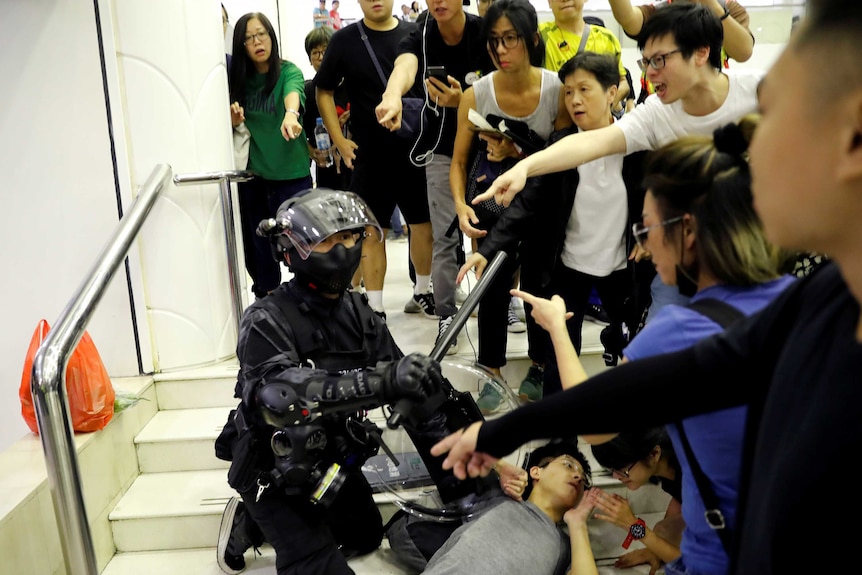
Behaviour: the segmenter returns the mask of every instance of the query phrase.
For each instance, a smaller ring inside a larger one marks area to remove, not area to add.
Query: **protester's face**
[[[394,0],[360,0],[360,6],[364,16],[367,19],[374,22],[384,22],[392,17],[394,2]]]
[[[551,9],[554,16],[555,21],[568,21],[582,14],[584,4],[584,0],[548,0]]]
[[[272,40],[263,24],[256,18],[252,18],[247,21],[247,25],[245,35],[245,49],[250,59],[255,63],[263,63],[268,62],[271,54],[272,46]]]
[[[520,37],[517,31],[509,19],[505,16],[501,16],[493,25],[489,34],[488,51],[499,70],[506,72],[520,69],[530,65],[524,38]],[[509,44],[511,48],[505,46]]]
[[[671,286],[677,284],[676,271],[675,267],[680,261],[681,237],[681,225],[677,223],[673,225],[660,225],[665,219],[661,213],[657,202],[651,190],[647,190],[645,195],[642,216],[643,225],[651,228],[648,233],[640,238],[641,243],[651,255],[651,260],[663,283]]]
[[[402,14],[404,15],[408,15],[410,11],[409,7],[406,5],[402,5]]]
[[[652,476],[652,471],[646,463],[642,461],[637,461],[619,470],[612,470],[612,477],[620,481],[628,489],[634,491],[647,484]]]
[[[646,74],[648,79],[655,88],[655,92],[664,104],[670,104],[686,96],[697,80],[695,63],[696,55],[688,59],[683,58],[672,36],[668,34],[664,36],[649,39],[646,43],[642,53],[643,59],[650,59],[664,56],[664,66],[659,70],[648,64]]]
[[[767,75],[760,90],[759,99],[762,117],[750,147],[754,206],[763,223],[768,239],[779,246],[792,249],[826,251],[834,247],[831,242],[835,235],[861,224],[846,220],[852,213],[842,199],[847,196],[839,177],[842,156],[846,157],[853,141],[853,118],[847,119],[859,110],[845,110],[840,100],[824,105],[827,100],[812,85],[818,74],[815,68],[823,59],[791,47],[786,50]]]
[[[310,62],[315,72],[318,72],[321,66],[325,52],[327,48],[327,44],[325,44],[314,47],[310,53]]]
[[[580,69],[565,78],[564,88],[565,103],[570,117],[580,130],[590,130],[605,126],[609,123],[610,113],[610,106],[616,93],[616,88],[612,87],[605,91],[592,72]]]
[[[544,493],[554,498],[561,506],[574,507],[583,495],[586,477],[583,467],[572,455],[561,455],[543,467],[532,467],[531,472],[532,479],[536,482],[534,488],[542,489]]]
[[[492,0],[478,0],[477,7],[477,12],[480,17],[484,17],[486,13],[492,2]]]
[[[448,23],[463,13],[462,0],[429,0],[428,5],[429,12],[436,21],[440,24]]]

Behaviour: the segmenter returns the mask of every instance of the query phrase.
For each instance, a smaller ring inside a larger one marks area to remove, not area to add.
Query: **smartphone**
[[[426,77],[430,78],[432,77],[437,79],[441,82],[446,86],[449,86],[448,77],[444,66],[427,66]]]

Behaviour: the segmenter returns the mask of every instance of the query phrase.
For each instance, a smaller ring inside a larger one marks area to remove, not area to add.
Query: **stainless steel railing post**
[[[36,353],[32,367],[31,386],[39,432],[45,456],[47,472],[67,573],[71,575],[98,575],[94,549],[85,509],[65,386],[66,367],[71,353],[79,341],[94,310],[161,192],[169,182],[171,167],[165,164],[156,166],[129,210],[118,224],[114,233]]]
[[[239,333],[239,324],[244,310],[242,297],[241,272],[239,262],[236,238],[234,232],[235,223],[232,192],[230,183],[250,180],[254,177],[254,173],[247,171],[237,171],[224,171],[174,175],[173,182],[177,185],[187,185],[217,181],[219,185],[222,208],[222,214],[225,230],[225,245],[228,262],[228,270],[237,336]]]

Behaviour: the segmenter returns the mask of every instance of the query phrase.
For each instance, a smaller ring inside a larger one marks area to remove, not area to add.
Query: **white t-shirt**
[[[626,268],[625,239],[628,209],[626,188],[622,175],[624,154],[616,154],[594,160],[578,167],[579,181],[572,210],[568,221],[561,259],[567,268],[598,277],[606,277],[614,271]]]
[[[693,116],[684,112],[682,100],[666,105],[654,94],[648,97],[643,104],[624,116],[616,125],[624,132],[626,143],[626,153],[629,154],[644,150],[654,150],[681,137],[690,135],[711,136],[714,130],[729,123],[737,122],[744,116],[757,110],[757,87],[763,77],[763,73],[746,70],[723,70],[729,78],[729,88],[727,98],[718,110],[704,116]]]

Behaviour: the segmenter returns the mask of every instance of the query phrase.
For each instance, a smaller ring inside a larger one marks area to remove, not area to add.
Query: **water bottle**
[[[332,145],[331,142],[330,137],[323,123],[322,118],[316,118],[316,125],[314,131],[316,146],[318,150],[327,150],[327,159],[325,167],[329,167],[333,165],[333,160],[331,150]]]

